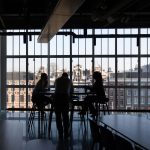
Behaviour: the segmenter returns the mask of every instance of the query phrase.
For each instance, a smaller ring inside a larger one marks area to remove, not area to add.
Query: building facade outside
[[[150,89],[146,87],[150,84],[148,81],[150,78],[150,72],[147,73],[147,69],[150,70],[150,65],[146,66],[143,66],[141,70],[141,85],[140,94],[137,93],[139,92],[137,87],[138,83],[138,72],[136,68],[131,72],[128,71],[124,72],[118,72],[117,77],[118,75],[117,87],[118,85],[117,92],[114,87],[116,83],[115,80],[115,74],[111,72],[112,73],[108,73],[104,71],[102,71],[104,83],[104,85],[108,85],[108,80],[107,80],[109,77],[109,88],[106,88],[106,94],[109,99],[110,99],[109,104],[110,109],[114,109],[116,104],[116,109],[138,109],[139,104],[141,109],[150,109]],[[25,108],[26,106],[26,89],[24,88],[9,88],[7,91],[7,107]],[[73,83],[74,85],[78,85],[79,87],[86,84],[90,85],[92,82],[92,75],[91,70],[86,70],[86,71],[82,69],[82,65],[75,65],[73,68],[73,77],[72,75]],[[38,72],[34,75],[33,73],[29,73],[29,84],[33,87],[28,89],[28,107],[32,107],[32,103],[31,99],[32,95],[32,91],[34,86],[39,79],[42,72],[46,72],[46,68],[42,67],[41,67]],[[25,85],[26,83],[26,73],[24,72],[14,72],[13,75],[13,84],[16,85]],[[8,72],[7,75],[7,79],[8,85],[12,85],[12,72]],[[52,86],[54,84],[54,80],[56,76],[56,72],[53,72],[50,77],[50,81]],[[103,69],[99,66],[95,68],[96,71],[100,71]],[[60,76],[62,74],[63,70],[58,70],[58,71],[57,75]],[[140,95],[140,105],[138,99],[138,98]],[[117,99],[116,101],[115,94],[117,93]],[[79,88],[80,90],[83,88]]]

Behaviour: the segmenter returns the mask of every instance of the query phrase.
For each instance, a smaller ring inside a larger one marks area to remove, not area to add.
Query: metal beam
[[[83,3],[86,0],[59,0],[55,8],[54,9],[54,10],[48,20],[48,21],[45,26],[38,38],[38,42],[45,43],[47,43],[63,26],[76,11]]]

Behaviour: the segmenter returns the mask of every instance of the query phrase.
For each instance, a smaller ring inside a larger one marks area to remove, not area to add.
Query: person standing
[[[73,93],[73,86],[72,81],[68,78],[68,74],[65,72],[64,72],[61,77],[57,78],[55,81],[55,86],[54,103],[54,108],[56,116],[56,125],[58,130],[59,138],[59,139],[68,138],[69,134],[69,105],[72,93]]]

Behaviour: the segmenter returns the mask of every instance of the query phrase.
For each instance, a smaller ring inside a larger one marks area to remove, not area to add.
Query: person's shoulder
[[[70,82],[72,82],[72,80],[68,78],[66,79]]]
[[[64,78],[65,82],[71,82],[71,79],[67,78]]]
[[[56,82],[60,80],[60,77],[56,78],[55,82]]]
[[[73,83],[71,79],[69,79],[69,83],[73,86]]]

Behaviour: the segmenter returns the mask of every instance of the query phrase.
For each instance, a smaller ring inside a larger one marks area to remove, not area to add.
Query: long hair
[[[100,72],[96,71],[93,73],[93,77],[96,81],[100,81],[102,83],[103,82],[102,75]]]
[[[41,80],[47,80],[48,77],[46,73],[41,73]]]
[[[63,72],[62,77],[68,78],[68,74],[65,72]]]

